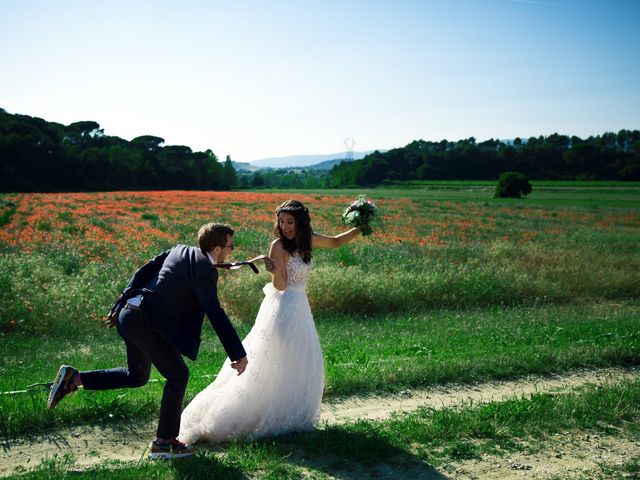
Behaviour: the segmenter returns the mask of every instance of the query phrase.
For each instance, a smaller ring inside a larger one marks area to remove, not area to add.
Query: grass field
[[[325,400],[457,382],[472,382],[589,367],[640,365],[640,184],[535,182],[533,195],[523,200],[492,199],[492,184],[473,182],[433,183],[364,191],[380,206],[386,229],[374,245],[364,238],[337,250],[314,252],[314,268],[309,283],[309,295],[325,357],[326,373]],[[267,251],[275,207],[287,198],[298,198],[310,207],[314,230],[329,234],[339,233],[341,211],[360,191],[328,190],[285,192],[130,192],[62,194],[1,194],[0,203],[0,391],[21,390],[32,383],[50,380],[61,362],[85,369],[112,367],[124,362],[124,348],[115,331],[105,329],[99,321],[131,274],[147,259],[176,243],[192,244],[199,224],[221,220],[236,227],[234,259],[248,258]],[[129,477],[171,478],[217,470],[223,477],[298,478],[306,472],[299,458],[312,458],[315,470],[324,456],[340,464],[346,456],[332,445],[340,445],[363,464],[390,457],[436,465],[461,456],[472,455],[512,437],[538,438],[560,429],[590,430],[616,424],[622,433],[636,439],[638,432],[629,422],[638,420],[638,385],[618,385],[566,398],[521,399],[512,404],[494,404],[493,420],[479,420],[476,433],[463,429],[473,419],[491,416],[481,408],[446,413],[420,412],[403,419],[336,427],[293,438],[230,445],[187,466],[102,466],[94,475]],[[162,382],[153,382],[138,390],[78,393],[51,412],[45,409],[45,392],[0,396],[0,430],[6,441],[37,431],[45,432],[76,424],[147,422],[157,415]],[[241,270],[221,274],[220,299],[243,335],[249,330],[262,297],[261,288],[269,277]],[[210,382],[225,356],[210,327],[205,324],[200,358],[191,364],[188,399]],[[563,402],[589,404],[588,422],[566,424]],[[31,477],[64,476],[72,463],[60,459],[41,466]],[[527,423],[495,423],[504,412],[535,411],[530,429]],[[416,438],[411,447],[403,447],[406,436]],[[348,445],[358,443],[362,451],[350,452]]]
[[[609,207],[636,208],[640,203],[640,190],[636,182],[602,182],[532,181],[533,193],[524,199],[493,199],[496,181],[425,181],[421,182],[406,182],[378,189],[339,190],[340,195],[366,193],[374,197],[387,198],[403,198],[422,199],[432,201],[479,202],[487,205],[512,205],[517,207],[536,206],[567,208],[571,206],[596,208]],[[315,192],[334,196],[337,190],[319,190]],[[309,190],[293,190],[292,192],[303,194]],[[278,190],[261,190],[261,191],[278,193]]]

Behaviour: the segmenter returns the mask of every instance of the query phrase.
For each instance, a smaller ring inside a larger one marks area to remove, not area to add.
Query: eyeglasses
[[[235,247],[234,244],[230,244],[232,245],[225,245],[224,248],[228,248],[232,251],[233,251]]]

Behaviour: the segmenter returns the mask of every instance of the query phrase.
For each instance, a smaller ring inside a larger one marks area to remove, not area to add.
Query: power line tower
[[[344,139],[345,150],[345,155],[344,160],[345,162],[349,162],[353,161],[353,151],[355,144],[355,140],[352,138],[348,137]]]

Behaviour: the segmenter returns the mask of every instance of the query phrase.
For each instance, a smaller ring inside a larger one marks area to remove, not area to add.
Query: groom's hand
[[[247,357],[246,356],[231,363],[231,367],[237,371],[239,376],[240,375],[245,371],[248,363]]]
[[[267,271],[272,272],[275,270],[275,265],[273,261],[268,257],[265,257],[263,260]]]
[[[117,317],[114,315],[108,315],[102,318],[105,325],[109,328],[110,328],[114,327],[117,322]]]

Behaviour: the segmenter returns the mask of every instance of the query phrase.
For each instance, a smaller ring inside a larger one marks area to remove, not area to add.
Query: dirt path
[[[453,478],[469,480],[502,480],[528,478],[533,479],[579,479],[602,478],[600,465],[605,465],[609,467],[622,465],[627,461],[640,455],[640,445],[629,440],[610,436],[565,433],[561,435],[557,435],[545,441],[545,448],[535,453],[526,451],[499,457],[484,454],[481,458],[449,466],[450,474]],[[629,478],[638,478],[629,474]],[[603,478],[610,478],[606,474]]]
[[[354,397],[332,403],[324,403],[321,420],[330,423],[342,423],[359,418],[366,419],[388,419],[392,412],[410,412],[421,406],[439,408],[457,405],[465,401],[482,402],[500,401],[509,398],[528,396],[538,392],[566,392],[590,384],[603,384],[609,382],[640,377],[640,369],[631,370],[613,369],[600,369],[598,370],[582,370],[563,375],[545,376],[531,376],[511,381],[498,381],[472,385],[448,385],[422,390],[407,390],[399,395],[383,396]]]
[[[640,378],[640,370],[601,369],[577,371],[568,374],[545,377],[532,376],[512,381],[489,382],[475,385],[450,385],[422,390],[405,391],[398,395],[355,397],[324,403],[321,416],[321,424],[339,424],[359,419],[388,419],[392,412],[409,412],[421,406],[439,408],[456,405],[470,401],[475,403],[497,401],[530,395],[537,392],[566,392],[590,384],[602,384]],[[154,424],[140,426],[120,427],[118,429],[86,426],[56,431],[50,434],[12,440],[0,453],[0,476],[8,475],[18,469],[28,469],[38,464],[44,459],[71,453],[75,460],[75,469],[82,470],[107,460],[135,461],[146,457],[146,447],[154,432]],[[553,465],[558,475],[563,473],[563,468],[584,467],[584,461],[575,459],[592,447],[596,453],[606,452],[612,462],[622,459],[621,454],[638,447],[634,445],[614,444],[616,439],[607,439],[605,443],[611,444],[611,448],[603,447],[598,437],[572,439],[574,454],[554,455],[552,462],[542,453],[524,460],[516,458],[506,464],[504,459],[468,462],[458,466],[458,471],[445,473],[454,477],[477,478],[521,478],[525,477],[534,478],[543,470],[540,465],[545,464],[545,475],[550,475],[549,465]],[[569,451],[568,443],[562,449]]]

